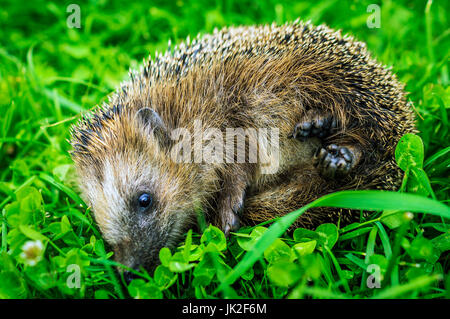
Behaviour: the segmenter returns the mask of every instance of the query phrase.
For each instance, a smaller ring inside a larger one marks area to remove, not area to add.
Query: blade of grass
[[[404,297],[405,294],[409,292],[413,292],[425,287],[436,281],[440,279],[440,275],[425,275],[420,277],[419,277],[412,280],[406,284],[393,286],[381,292],[373,297],[374,299],[378,299],[397,298],[401,296]]]
[[[391,275],[395,268],[396,272],[399,269],[394,267],[397,263],[397,258],[400,254],[401,242],[406,233],[409,226],[409,223],[404,223],[406,224],[401,225],[399,229],[396,234],[394,245],[393,252],[388,264],[384,280],[383,283],[385,287],[392,279],[396,280],[396,276],[394,273],[394,278],[391,278]]]
[[[391,247],[389,238],[386,231],[383,226],[380,222],[375,222],[376,227],[377,226],[379,230],[379,234],[381,242],[382,242],[383,248],[385,252],[385,257],[388,259],[390,259],[392,255],[392,249]]]
[[[424,167],[426,167],[430,165],[434,162],[439,158],[443,156],[449,152],[450,152],[450,146],[437,152],[427,159],[424,165]]]
[[[339,241],[343,241],[357,237],[358,237],[369,232],[374,228],[372,227],[366,227],[364,228],[358,229],[354,231],[347,233],[339,237]]]
[[[87,208],[86,204],[84,202],[76,193],[66,186],[58,182],[51,176],[47,174],[42,172],[38,172],[38,174],[39,178],[49,183],[64,193],[68,196],[78,204],[82,206],[85,210]]]
[[[361,268],[365,271],[366,271],[367,267],[366,262],[358,258],[352,254],[351,253],[347,253],[347,254],[343,255],[352,262]]]
[[[350,288],[349,287],[348,282],[345,277],[339,264],[339,263],[334,255],[331,251],[327,246],[323,246],[330,257],[334,265],[341,282],[346,292],[346,293],[350,294],[351,292]]]

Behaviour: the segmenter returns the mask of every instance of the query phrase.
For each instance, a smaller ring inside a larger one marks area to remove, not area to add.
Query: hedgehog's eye
[[[149,207],[152,203],[152,199],[151,195],[147,193],[144,193],[140,195],[138,199],[139,205],[141,208],[145,208]]]

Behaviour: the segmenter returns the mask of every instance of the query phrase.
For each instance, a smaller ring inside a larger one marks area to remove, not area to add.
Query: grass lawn
[[[367,22],[372,20],[368,7],[373,1],[322,0],[316,1],[271,0],[211,1],[197,0],[157,1],[78,1],[81,11],[81,28],[68,28],[67,3],[62,1],[8,1],[3,1],[0,14],[0,298],[212,298],[233,297],[256,298],[450,298],[450,213],[448,208],[450,184],[449,101],[449,60],[450,54],[449,1],[380,1],[380,28],[369,28]],[[177,43],[189,36],[210,32],[216,27],[294,21],[296,17],[342,30],[367,43],[369,49],[378,60],[391,68],[405,84],[416,111],[419,134],[404,136],[404,148],[397,148],[397,159],[406,176],[400,193],[361,192],[332,195],[312,205],[336,205],[376,211],[357,223],[344,227],[326,223],[313,230],[298,229],[290,233],[284,231],[301,210],[273,224],[243,229],[226,240],[220,229],[206,225],[200,233],[190,231],[177,249],[171,251],[166,248],[160,251],[161,264],[152,275],[142,272],[128,287],[116,273],[112,253],[103,240],[86,204],[80,198],[75,182],[75,173],[69,154],[69,131],[83,113],[103,101],[127,76],[129,68],[138,68],[144,58],[166,49],[168,40]]]

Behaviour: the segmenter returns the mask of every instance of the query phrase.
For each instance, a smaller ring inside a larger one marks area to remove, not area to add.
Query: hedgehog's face
[[[137,269],[141,266],[151,271],[159,262],[159,251],[162,247],[176,244],[186,229],[195,220],[194,207],[195,195],[191,194],[197,185],[194,171],[173,163],[169,156],[168,144],[163,142],[162,127],[158,137],[155,130],[156,122],[151,122],[152,128],[146,126],[148,122],[148,116],[157,116],[149,112],[145,121],[141,121],[135,117],[122,118],[114,121],[113,134],[104,131],[102,137],[105,148],[99,152],[91,151],[90,162],[85,158],[74,156],[85,198],[92,208],[97,222],[105,239],[114,249],[116,261],[128,267]]]

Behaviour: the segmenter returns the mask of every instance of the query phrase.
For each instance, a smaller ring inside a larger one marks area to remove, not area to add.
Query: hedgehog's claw
[[[295,138],[301,141],[305,141],[307,138],[314,137],[324,138],[332,134],[330,133],[337,128],[337,123],[335,118],[331,115],[325,116],[316,114],[308,117],[303,121],[296,124],[293,131],[289,136],[289,138]]]
[[[339,146],[332,144],[324,148],[319,148],[314,156],[313,160],[313,164],[317,167],[322,175],[326,177],[332,178],[344,176],[348,174],[355,164],[355,156],[349,148],[343,146]]]
[[[242,213],[243,207],[243,200],[238,203],[231,209],[222,212],[222,222],[224,234],[228,237],[231,231],[232,232],[237,231],[240,227],[240,219],[239,215]]]
[[[224,233],[227,238],[231,232],[236,231],[240,228],[240,218],[234,213],[231,214],[233,215],[228,217],[230,217],[230,219],[227,223],[224,228]]]

